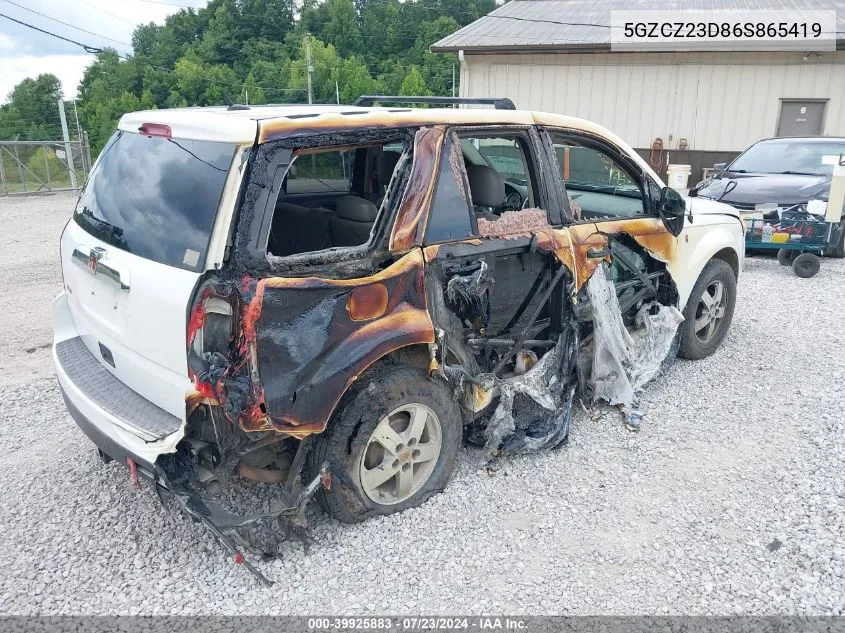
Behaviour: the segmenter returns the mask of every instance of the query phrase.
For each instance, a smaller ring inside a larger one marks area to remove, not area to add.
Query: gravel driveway
[[[507,460],[498,475],[487,475],[483,450],[463,449],[450,487],[421,508],[352,527],[314,513],[314,546],[308,555],[292,543],[283,558],[258,564],[278,584],[266,589],[236,565],[205,531],[174,510],[162,507],[149,484],[136,492],[122,467],[100,463],[91,444],[71,422],[48,370],[46,350],[25,351],[49,341],[49,297],[59,284],[55,264],[57,236],[73,202],[68,196],[0,202],[0,215],[7,232],[0,240],[28,258],[23,265],[4,247],[0,265],[4,332],[0,394],[0,602],[3,612],[20,614],[165,613],[363,613],[762,614],[845,614],[845,427],[845,335],[841,324],[845,260],[825,260],[817,277],[801,280],[768,256],[746,261],[732,332],[716,356],[697,362],[680,361],[647,389],[642,405],[647,415],[639,435],[624,431],[614,410],[577,413],[569,444],[559,451]],[[28,228],[32,214],[39,214],[38,231]]]

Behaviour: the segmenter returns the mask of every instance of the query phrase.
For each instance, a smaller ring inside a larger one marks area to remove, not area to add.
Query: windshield
[[[784,139],[760,142],[749,148],[730,165],[729,172],[740,172],[776,174],[788,173],[826,176],[832,176],[833,164],[823,164],[823,156],[838,156],[845,153],[845,141],[811,142]]]
[[[202,270],[217,210],[236,146],[229,143],[151,137],[117,131],[105,147],[78,203],[74,215],[76,222],[91,234],[108,244],[147,259],[171,266],[194,271]]]

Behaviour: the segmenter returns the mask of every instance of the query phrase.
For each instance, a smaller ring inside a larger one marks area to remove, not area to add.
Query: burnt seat
[[[501,175],[494,169],[486,165],[468,165],[467,170],[468,181],[473,205],[476,213],[485,213],[500,208],[505,202],[505,183]]]
[[[269,244],[269,249],[274,255],[283,256],[320,250],[332,246],[329,234],[330,217],[334,214],[328,209],[320,207],[312,208],[285,202],[276,205]]]
[[[343,196],[337,200],[334,213],[331,217],[329,223],[333,246],[354,246],[362,244],[368,241],[370,234],[378,212],[377,206],[371,201],[355,196]]]

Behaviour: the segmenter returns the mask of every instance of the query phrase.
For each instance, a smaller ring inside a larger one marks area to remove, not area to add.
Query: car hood
[[[730,183],[734,181],[737,185],[720,200],[729,204],[740,204],[744,205],[761,203],[796,204],[813,199],[826,198],[830,188],[831,180],[830,176],[815,176],[788,174],[744,174],[726,173],[721,177],[705,181],[696,187],[698,197],[719,199]]]
[[[728,204],[701,197],[685,198],[687,210],[692,216],[703,215],[727,215],[739,218],[739,211]]]

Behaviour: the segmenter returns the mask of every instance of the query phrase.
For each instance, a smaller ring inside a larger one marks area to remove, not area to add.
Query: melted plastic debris
[[[592,367],[589,379],[593,400],[604,400],[613,405],[620,404],[629,409],[634,403],[637,390],[657,375],[662,363],[669,353],[679,324],[684,320],[682,313],[674,306],[667,306],[654,302],[644,304],[637,313],[635,319],[636,331],[629,332],[624,323],[613,283],[607,278],[604,265],[598,267],[586,285],[588,295],[592,306],[594,328],[593,339]]]
[[[446,292],[447,300],[455,314],[460,318],[464,325],[480,331],[487,327],[491,315],[490,293],[493,283],[486,263],[482,258],[479,269],[468,275],[456,275],[450,278],[447,284]]]
[[[535,208],[516,211],[506,211],[494,220],[483,218],[477,219],[478,232],[481,237],[495,238],[514,239],[533,236],[536,231],[550,228],[548,221],[547,214],[544,210]]]
[[[524,374],[513,378],[501,379],[488,374],[479,378],[485,388],[499,387],[500,400],[485,429],[486,447],[502,455],[534,452],[558,447],[568,439],[575,390],[577,381],[572,378],[576,365],[578,350],[578,330],[574,327],[561,336],[556,346],[546,354]]]

